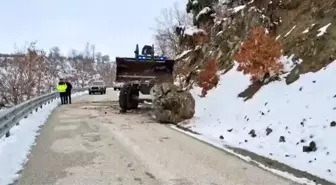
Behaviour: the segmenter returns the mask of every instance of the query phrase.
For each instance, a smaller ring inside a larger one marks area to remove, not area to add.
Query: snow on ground
[[[290,85],[286,85],[284,81],[278,82],[273,82],[261,88],[257,94],[251,99],[245,102],[236,96],[241,92],[245,90],[250,84],[248,77],[233,69],[221,77],[219,86],[209,92],[206,98],[199,98],[200,89],[195,89],[193,93],[196,100],[196,113],[194,118],[190,120],[190,124],[193,128],[192,129],[200,133],[209,141],[218,145],[227,145],[240,148],[245,149],[258,154],[284,163],[292,167],[315,175],[336,183],[336,147],[335,143],[336,129],[336,113],[336,86],[332,85],[334,81],[336,70],[336,61],[326,68],[316,73],[309,73],[301,76],[299,80]],[[316,144],[317,150],[309,153],[303,151],[303,146],[308,146],[313,140]],[[251,130],[255,130],[255,134],[249,134]]]
[[[205,142],[208,143],[214,147],[224,150],[226,152],[236,156],[241,159],[247,162],[251,162],[255,164],[261,168],[269,171],[280,176],[291,180],[298,183],[306,185],[316,185],[316,183],[312,181],[305,178],[299,178],[292,175],[292,174],[268,167],[261,163],[257,161],[252,160],[249,156],[246,156],[239,154],[232,150],[227,148],[223,148],[223,147],[222,143],[217,141],[216,138],[213,138],[202,135],[198,135],[191,133],[187,131],[184,131],[178,128],[174,125],[173,125],[170,127],[180,132],[182,132],[194,138]]]
[[[206,7],[202,9],[196,17],[196,20],[200,20],[199,19],[202,15],[207,14],[210,12],[211,12],[211,8],[207,7]]]
[[[292,30],[289,30],[289,33],[288,31],[284,37],[287,37],[296,27],[296,25],[295,25],[290,29]]]
[[[318,30],[320,33],[316,35],[319,37],[323,35],[327,32],[327,28],[332,24],[330,23],[324,26]]]
[[[180,54],[176,56],[175,60],[178,60],[182,58],[193,51],[191,48],[190,50],[186,50],[184,51]]]
[[[0,185],[5,185],[13,183],[18,176],[17,172],[21,170],[26,162],[27,162],[31,147],[35,144],[35,139],[39,134],[38,132],[41,126],[45,124],[49,116],[52,112],[60,103],[59,97],[56,100],[40,109],[32,114],[28,116],[28,118],[21,120],[19,126],[14,126],[11,130],[11,136],[7,138],[0,138],[0,159],[1,163],[0,168]],[[73,96],[74,98],[89,92],[84,92],[74,93]]]
[[[186,35],[193,36],[197,34],[202,33],[206,34],[204,30],[202,29],[200,29],[195,26],[186,26],[185,28],[184,35]]]
[[[244,9],[246,6],[247,5],[240,5],[242,6],[238,6],[232,9],[228,9],[231,10],[233,10],[234,13],[239,12],[239,11]]]

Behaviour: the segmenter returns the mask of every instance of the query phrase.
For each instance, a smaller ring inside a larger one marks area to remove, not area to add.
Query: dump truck
[[[134,52],[136,57],[116,57],[116,77],[115,81],[118,83],[123,83],[119,95],[119,104],[122,113],[132,109],[137,109],[139,104],[139,96],[140,92],[145,95],[149,95],[152,87],[157,83],[169,82],[173,82],[173,70],[175,61],[164,56],[155,56],[154,51],[154,45],[145,45],[142,49],[140,55],[139,48],[138,43]]]

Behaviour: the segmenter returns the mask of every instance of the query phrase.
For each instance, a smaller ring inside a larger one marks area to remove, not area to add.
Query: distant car
[[[91,83],[88,90],[89,92],[89,94],[93,94],[97,92],[99,92],[101,94],[106,94],[106,83],[105,85],[104,81],[100,80],[96,80],[92,82]]]
[[[123,85],[123,83],[117,83],[117,82],[113,84],[114,91],[118,90],[122,90],[121,89]]]

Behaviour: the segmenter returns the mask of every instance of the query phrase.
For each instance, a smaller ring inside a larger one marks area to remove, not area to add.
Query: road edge
[[[300,184],[311,185],[336,185],[333,183],[321,178],[306,172],[290,167],[290,166],[275,160],[265,157],[244,149],[231,147],[226,145],[214,144],[209,141],[201,134],[180,125],[174,125],[170,124],[165,126],[169,128],[199,141],[212,147],[222,151],[254,165],[260,168],[270,172],[278,176],[292,181]]]

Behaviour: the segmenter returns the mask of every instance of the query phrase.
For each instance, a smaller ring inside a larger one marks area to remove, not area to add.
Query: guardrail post
[[[8,131],[5,136],[6,137],[10,137],[10,131]]]

